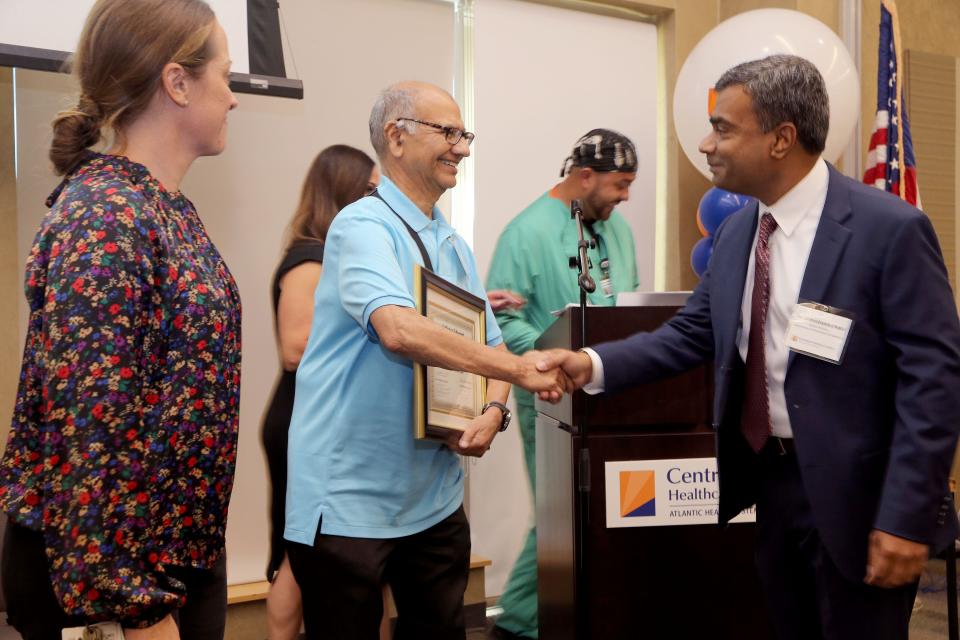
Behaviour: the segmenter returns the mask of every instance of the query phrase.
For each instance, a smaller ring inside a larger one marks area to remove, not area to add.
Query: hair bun
[[[59,113],[53,121],[53,137],[49,155],[57,175],[67,175],[79,163],[88,148],[100,141],[103,117],[102,111],[97,103],[82,95],[76,107]]]

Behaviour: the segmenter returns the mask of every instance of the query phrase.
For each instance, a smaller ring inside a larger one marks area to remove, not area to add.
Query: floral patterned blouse
[[[11,432],[0,467],[0,506],[15,522],[44,534],[53,587],[65,612],[91,620],[117,620],[140,628],[158,621],[184,602],[183,584],[165,574],[164,566],[208,568],[224,553],[224,534],[235,465],[240,384],[240,300],[235,282],[187,198],[165,190],[146,168],[124,157],[92,154],[47,199],[50,207],[27,260],[25,290],[31,311]]]

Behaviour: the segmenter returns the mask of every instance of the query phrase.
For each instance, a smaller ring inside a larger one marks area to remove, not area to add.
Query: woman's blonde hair
[[[160,86],[162,68],[169,63],[178,63],[190,74],[199,75],[209,58],[209,39],[215,24],[214,11],[202,0],[98,0],[88,16],[75,53],[69,64],[79,81],[80,95],[75,106],[59,113],[53,121],[53,138],[49,155],[58,176],[70,173],[82,159],[88,148],[99,142],[104,128],[109,128],[121,137],[123,128],[146,110]]]

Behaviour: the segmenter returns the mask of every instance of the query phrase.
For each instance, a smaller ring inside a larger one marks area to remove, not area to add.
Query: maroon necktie
[[[770,296],[770,251],[768,243],[770,236],[777,228],[777,224],[771,213],[764,213],[761,218],[755,253],[755,267],[746,363],[746,374],[744,400],[741,422],[741,429],[747,441],[755,452],[760,452],[770,436],[771,424],[769,405],[768,384],[765,357],[765,328]]]

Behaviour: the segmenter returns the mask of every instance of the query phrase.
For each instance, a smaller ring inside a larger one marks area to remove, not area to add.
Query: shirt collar
[[[769,206],[759,201],[759,211],[761,215],[765,212],[770,212],[776,221],[779,230],[787,236],[791,236],[803,218],[816,209],[816,205],[824,202],[829,183],[829,172],[825,161],[821,157],[815,163],[806,176],[777,201]]]
[[[410,198],[395,185],[387,176],[383,175],[377,188],[378,192],[389,205],[418,233],[423,231],[432,221],[436,221],[441,228],[449,226],[438,207],[434,206],[432,210],[432,220],[428,220],[421,210],[414,204]]]

